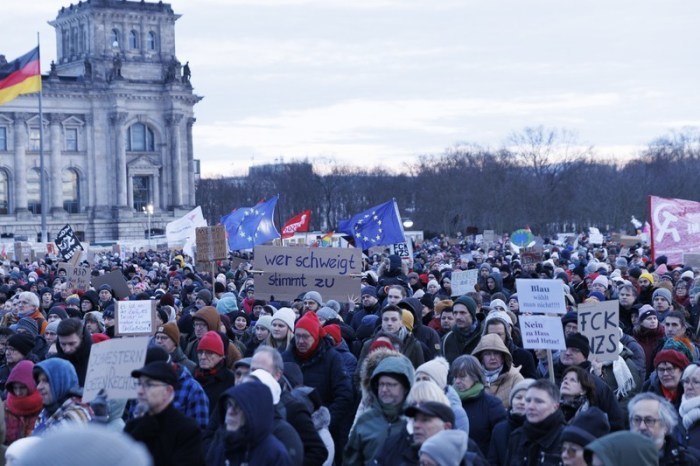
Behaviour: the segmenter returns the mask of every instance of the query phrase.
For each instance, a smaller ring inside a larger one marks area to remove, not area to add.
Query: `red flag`
[[[700,203],[688,200],[663,198],[654,196],[649,196],[651,224],[651,239],[653,259],[662,255],[667,256],[669,265],[681,264],[685,262],[684,253],[700,253]]]
[[[282,229],[281,235],[282,239],[292,237],[297,232],[309,232],[311,210],[306,210],[288,220],[284,225]]]

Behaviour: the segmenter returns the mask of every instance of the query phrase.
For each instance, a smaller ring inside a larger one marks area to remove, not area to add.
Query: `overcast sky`
[[[657,137],[687,126],[700,126],[700,66],[698,57],[700,2],[687,0],[644,1],[480,0],[174,0],[174,12],[184,15],[176,24],[177,55],[182,62],[190,61],[194,91],[205,98],[195,108],[195,157],[201,159],[203,175],[244,174],[251,164],[304,159],[370,166],[400,167],[423,154],[437,154],[459,142],[469,142],[491,147],[501,147],[512,133],[536,125],[573,130],[581,144],[594,146],[600,155],[625,157]],[[56,57],[54,30],[46,24],[67,1],[51,0],[7,1],[0,16],[0,52],[12,59],[35,45],[36,30],[42,34],[42,70]]]

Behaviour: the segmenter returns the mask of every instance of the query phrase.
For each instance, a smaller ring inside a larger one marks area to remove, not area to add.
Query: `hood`
[[[404,298],[398,303],[398,307],[403,309],[408,310],[413,314],[414,320],[414,327],[421,325],[422,309],[423,307],[419,299],[411,297],[407,297],[409,298]]]
[[[199,319],[204,321],[207,323],[209,331],[218,331],[219,329],[220,319],[219,314],[216,308],[211,306],[205,306],[199,310],[193,315],[193,319]]]
[[[92,303],[93,309],[97,309],[99,301],[99,298],[96,292],[92,290],[88,290],[81,296],[80,301],[88,301]]]
[[[415,376],[413,365],[408,358],[402,355],[395,356],[393,355],[383,359],[377,366],[373,372],[371,377],[370,384],[372,393],[377,397],[378,389],[377,385],[379,378],[383,375],[394,375],[399,377],[399,379],[403,379],[406,389],[407,394],[412,386]]]
[[[495,283],[495,287],[492,293],[491,294],[495,293],[496,292],[501,292],[503,289],[503,283],[502,276],[498,273],[493,272],[489,274],[489,278],[493,279]]]
[[[402,271],[402,261],[400,256],[393,254],[388,257],[389,261],[389,270],[388,270],[390,274],[400,274]]]
[[[64,359],[58,358],[50,358],[36,364],[34,370],[35,375],[38,369],[45,373],[49,382],[54,403],[60,402],[73,393],[79,388],[78,376],[72,364]]]
[[[592,442],[585,447],[584,455],[587,461],[591,458],[593,453],[600,458],[605,466],[614,466],[624,464],[633,464],[637,466],[659,465],[658,452],[652,440],[639,434],[628,431],[620,431],[605,436]]]
[[[246,433],[246,442],[254,446],[271,434],[273,429],[274,409],[272,395],[270,389],[259,381],[252,381],[237,385],[227,390],[222,396],[218,404],[221,426],[225,429],[226,402],[228,398],[233,398],[245,415]],[[254,404],[251,400],[255,400]]]
[[[480,353],[488,350],[501,352],[504,356],[504,367],[503,372],[507,372],[510,368],[512,364],[512,356],[505,344],[497,334],[488,334],[482,336],[476,348],[473,350],[472,355],[480,359]]]
[[[25,359],[17,363],[10,373],[5,384],[6,387],[15,382],[25,385],[29,390],[29,394],[32,394],[36,389],[36,384],[32,374],[34,366],[33,362]]]
[[[383,359],[392,356],[399,356],[401,353],[397,351],[386,348],[379,348],[367,355],[362,363],[360,370],[360,380],[362,388],[366,393],[371,393],[370,382],[371,377],[377,367]]]

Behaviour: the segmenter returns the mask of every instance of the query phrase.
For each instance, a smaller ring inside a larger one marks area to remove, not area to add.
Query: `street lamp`
[[[152,216],[154,212],[154,208],[153,204],[149,204],[143,207],[143,210],[146,214],[148,218],[148,245],[149,251],[151,248],[151,216]]]
[[[405,218],[402,223],[404,228],[411,229],[409,228],[413,227],[414,223],[410,218]]]

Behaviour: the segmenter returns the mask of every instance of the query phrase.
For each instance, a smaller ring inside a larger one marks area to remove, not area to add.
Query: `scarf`
[[[9,390],[6,402],[7,410],[18,416],[30,416],[38,414],[42,410],[43,406],[41,395],[36,390],[32,393],[23,397],[19,397],[15,395]]]
[[[210,378],[216,377],[220,368],[223,367],[223,361],[214,367],[210,369],[203,369],[198,366],[195,368],[194,377],[197,381],[201,381],[202,382]]]
[[[472,387],[463,391],[458,391],[455,386],[455,390],[459,396],[462,401],[469,399],[474,398],[479,395],[484,388],[484,385],[480,383],[475,383]]]
[[[682,421],[685,428],[688,429],[695,423],[700,419],[700,396],[688,399],[685,395],[683,395],[681,404],[679,408],[679,412],[682,418]]]
[[[321,337],[317,338],[308,351],[301,353],[297,348],[294,344],[294,353],[302,362],[306,362],[311,359],[314,355],[318,347]]]
[[[503,368],[503,366],[501,366],[496,369],[490,371],[485,369],[483,369],[483,371],[486,381],[489,386],[497,380],[501,373]]]
[[[621,354],[624,349],[624,345],[620,342],[618,342],[618,356],[614,361],[605,363],[606,366],[612,365],[612,370],[617,386],[614,392],[618,400],[627,398],[636,387],[636,385],[633,376]]]
[[[557,410],[538,423],[530,423],[527,419],[523,425],[524,433],[528,439],[537,443],[537,440],[541,440],[549,434],[554,429],[564,424],[564,414],[559,410]]]
[[[403,403],[395,404],[387,404],[377,399],[377,401],[383,413],[389,422],[390,423],[395,422],[403,411]]]
[[[585,411],[589,408],[590,404],[586,394],[582,394],[577,396],[572,399],[562,399],[560,402],[560,409],[564,415],[564,417],[567,422],[574,418],[578,414]]]

